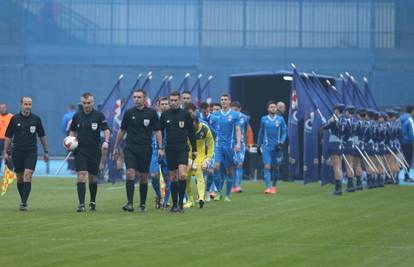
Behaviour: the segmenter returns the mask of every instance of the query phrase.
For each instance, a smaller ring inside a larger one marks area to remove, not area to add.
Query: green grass
[[[18,197],[14,184],[8,193],[0,199],[0,262],[2,266],[199,266],[392,266],[413,266],[414,258],[413,202],[414,196],[413,187],[394,186],[335,197],[330,195],[331,186],[321,187],[317,184],[304,185],[291,183],[280,183],[278,195],[263,195],[262,190],[263,185],[258,183],[244,183],[245,192],[232,196],[233,202],[209,202],[204,209],[193,208],[182,214],[170,214],[166,211],[154,210],[152,188],[149,196],[148,213],[124,213],[120,209],[125,199],[124,185],[99,185],[97,204],[98,213],[76,214],[77,198],[74,179],[35,179],[32,187],[28,212],[18,212]],[[134,198],[138,199],[138,189]]]

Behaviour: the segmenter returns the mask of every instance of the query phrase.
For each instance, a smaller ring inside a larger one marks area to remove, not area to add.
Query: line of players
[[[133,199],[135,187],[135,175],[139,172],[140,188],[140,210],[145,211],[149,172],[156,195],[156,208],[167,208],[170,193],[174,204],[169,211],[182,213],[184,193],[188,195],[187,208],[195,204],[191,186],[191,176],[195,176],[197,181],[198,203],[201,209],[210,199],[210,189],[217,189],[215,200],[231,201],[230,196],[231,192],[241,192],[242,166],[246,149],[245,137],[249,124],[249,117],[241,111],[239,102],[231,102],[230,96],[225,94],[220,97],[220,104],[213,104],[213,113],[208,104],[202,103],[199,111],[191,101],[191,95],[186,91],[181,97],[181,106],[178,92],[174,92],[167,98],[159,98],[156,111],[144,106],[146,95],[144,91],[138,90],[133,94],[135,106],[125,113],[115,144],[114,157],[118,157],[122,148],[125,159],[127,179],[126,184],[127,203],[122,209],[126,211],[133,211]],[[86,181],[89,181],[90,200],[89,211],[96,211],[97,181],[101,152],[109,149],[110,133],[104,114],[94,108],[94,96],[85,92],[81,97],[82,109],[75,113],[70,124],[70,135],[77,137],[79,145],[74,153],[77,176],[78,212],[85,212]],[[47,152],[47,139],[39,117],[31,113],[32,101],[31,97],[21,97],[21,112],[13,117],[7,129],[3,157],[7,160],[9,147],[12,143],[12,153],[18,180],[18,189],[21,199],[20,210],[27,210],[27,203],[31,189],[31,182],[37,159],[37,140],[36,135],[40,137],[44,148],[45,160],[48,160]],[[268,104],[268,115],[262,118],[258,141],[262,149],[265,166],[266,193],[276,193],[276,183],[279,176],[280,149],[286,138],[286,125],[284,119],[278,112],[278,104],[281,110],[285,109],[284,104],[271,101]],[[161,203],[160,174],[162,171],[166,185],[164,201]],[[121,145],[125,133],[126,137],[123,147]],[[103,143],[100,137],[103,131]],[[270,182],[273,176],[273,188]]]
[[[126,144],[133,153],[126,153],[128,203],[122,209],[132,211],[135,171],[140,172],[140,210],[145,210],[148,178],[148,172],[151,173],[152,183],[157,195],[156,208],[167,208],[170,191],[173,195],[173,211],[183,211],[183,195],[186,190],[188,197],[188,208],[194,204],[191,187],[191,175],[196,176],[199,206],[203,207],[205,201],[210,201],[208,191],[214,187],[219,192],[215,199],[229,201],[231,192],[241,192],[240,182],[245,149],[245,136],[249,117],[240,112],[240,104],[236,102],[231,103],[230,95],[221,95],[220,104],[213,104],[213,113],[205,102],[201,105],[200,112],[190,101],[191,95],[184,93],[181,97],[181,108],[178,93],[158,100],[157,111],[144,107],[146,93],[139,89],[134,95],[135,105],[127,114],[144,110],[152,116],[146,118],[142,117],[140,123],[131,121],[132,129],[142,131],[140,136],[130,132],[130,143],[127,136]],[[333,166],[335,178],[335,195],[342,195],[342,164],[345,163],[348,193],[363,189],[362,182],[363,168],[367,174],[367,188],[383,187],[385,183],[398,183],[398,173],[402,167],[408,177],[409,165],[402,156],[400,143],[401,133],[401,121],[398,117],[399,112],[392,110],[384,112],[356,108],[339,104],[333,109],[334,115],[321,127],[329,131],[329,144],[330,160]],[[94,101],[92,94],[86,93],[81,96],[82,109],[76,113],[70,127],[71,135],[78,137],[79,146],[75,153],[75,163],[78,176],[77,189],[80,204],[77,211],[85,211],[85,203],[86,180],[89,179],[89,190],[91,195],[90,210],[96,210],[97,183],[96,178],[101,150],[107,150],[110,134],[104,115],[93,108]],[[20,210],[27,210],[27,202],[31,189],[32,174],[35,169],[37,157],[36,135],[40,137],[44,150],[44,159],[48,161],[47,140],[40,118],[31,113],[32,101],[30,97],[21,97],[21,112],[12,117],[6,131],[3,157],[7,161],[9,147],[13,141],[12,152],[14,170],[17,174],[17,186],[21,199]],[[286,125],[280,113],[284,108],[283,104],[270,101],[267,106],[269,114],[261,119],[258,143],[261,147],[264,163],[265,193],[276,193],[275,187],[271,187],[270,179],[275,184],[279,175],[278,169],[281,159],[281,147],[286,139]],[[164,121],[164,127],[158,126],[160,117],[168,111],[174,101],[175,109],[184,114],[187,121],[177,120],[177,129],[189,127],[184,133],[183,143],[171,152],[170,160],[166,160],[164,150],[172,147],[176,144],[168,144],[168,120]],[[159,182],[159,171],[163,172],[166,188],[164,201],[162,204]],[[122,124],[120,134],[115,146],[120,145],[123,133],[128,132],[127,122]],[[178,169],[181,187],[175,183],[176,169]],[[104,142],[100,142],[100,131],[104,131]],[[114,156],[118,156],[119,150],[114,149]],[[225,182],[227,190],[222,194]],[[137,147],[133,147],[133,142],[137,142]],[[136,120],[133,114],[130,120]],[[408,117],[414,110],[410,109]],[[145,129],[151,125],[151,130]],[[129,150],[124,148],[124,153]]]
[[[363,190],[362,175],[365,169],[367,176],[366,178],[367,184],[366,188],[370,189],[378,187],[383,187],[387,183],[399,183],[398,177],[401,166],[407,174],[409,171],[409,164],[405,163],[401,150],[400,140],[401,136],[401,122],[399,118],[399,112],[390,109],[385,112],[379,112],[374,110],[361,108],[357,109],[353,106],[347,106],[339,104],[334,107],[333,116],[321,127],[329,131],[329,146],[330,160],[333,166],[335,181],[335,186],[334,195],[342,195],[342,188],[343,164],[345,164],[347,184],[346,192],[354,192],[357,190]]]
[[[186,176],[186,189],[187,199],[186,208],[193,207],[197,201],[201,209],[212,197],[216,200],[230,201],[230,192],[242,192],[241,183],[243,172],[243,165],[246,148],[247,131],[249,126],[249,116],[241,112],[240,102],[230,102],[230,96],[226,94],[221,96],[220,103],[211,104],[201,103],[199,111],[191,101],[191,93],[183,92],[181,96],[181,106],[191,114],[196,132],[196,139],[198,155],[195,159],[188,158],[188,172]],[[280,175],[278,167],[282,160],[281,146],[286,139],[286,125],[282,116],[278,113],[278,104],[281,111],[285,109],[284,104],[271,101],[268,104],[268,115],[262,118],[258,141],[263,147],[262,151],[265,168],[264,174],[266,183],[265,193],[276,194],[276,183]],[[171,184],[166,157],[159,159],[156,150],[158,145],[155,136],[153,142],[153,152],[150,167],[151,183],[156,195],[156,208],[168,208]],[[168,98],[163,97],[157,100],[156,107],[158,116],[170,108]],[[198,199],[194,201],[191,183],[193,175],[196,179]],[[160,173],[162,173],[165,187],[163,202],[160,181]],[[133,211],[132,201],[128,201],[127,205],[122,208],[127,211]],[[145,203],[145,198],[140,201],[140,210],[144,209]],[[225,182],[227,190],[222,194]],[[271,186],[271,177],[273,177],[273,186]],[[213,191],[217,189],[217,194]]]

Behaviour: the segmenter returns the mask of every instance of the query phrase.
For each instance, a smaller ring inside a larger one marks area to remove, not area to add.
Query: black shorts
[[[176,170],[178,169],[178,165],[188,165],[189,149],[184,147],[185,148],[167,148],[166,150],[166,154],[168,170],[171,171]]]
[[[150,166],[152,155],[152,146],[134,147],[125,146],[123,150],[124,154],[126,169],[133,169],[141,173],[149,173]]]
[[[75,163],[75,168],[77,172],[83,171],[87,171],[90,174],[94,175],[98,175],[99,169],[99,164],[101,156],[101,150],[98,148],[99,149],[79,148],[74,151]]]
[[[36,166],[37,160],[37,151],[33,150],[31,151],[13,151],[12,154],[12,159],[14,167],[14,172],[17,173],[23,173],[25,169],[29,169],[34,171]]]

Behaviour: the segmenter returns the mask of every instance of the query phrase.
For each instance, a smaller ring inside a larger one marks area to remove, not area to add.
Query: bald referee
[[[99,167],[99,163],[101,155],[100,142],[100,132],[103,131],[104,135],[104,140],[102,144],[102,150],[107,150],[110,136],[110,133],[106,119],[103,113],[93,108],[94,102],[94,96],[90,93],[84,93],[81,97],[81,103],[82,109],[73,115],[70,131],[69,135],[77,137],[79,143],[78,148],[74,151],[75,161],[75,168],[77,172],[77,188],[79,203],[77,212],[85,212],[86,179],[89,179],[90,202],[89,206],[91,211],[96,211],[97,178]]]
[[[31,190],[31,186],[32,176],[36,166],[37,160],[37,140],[36,135],[40,138],[44,151],[44,161],[47,162],[49,160],[47,139],[45,133],[40,117],[39,117],[31,112],[32,106],[32,99],[27,96],[21,97],[21,109],[20,113],[13,116],[6,130],[4,147],[3,152],[3,157],[6,163],[8,162],[9,156],[7,152],[11,143],[13,143],[12,148],[12,158],[14,165],[14,171],[17,177],[17,188],[21,198],[20,211],[28,211],[27,203]]]

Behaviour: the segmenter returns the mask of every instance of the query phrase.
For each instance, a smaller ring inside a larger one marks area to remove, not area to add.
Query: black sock
[[[27,204],[27,201],[29,197],[31,190],[31,182],[23,182],[22,189],[22,202],[25,204]]]
[[[23,182],[17,182],[17,187],[21,200],[22,204],[23,202]]]
[[[178,198],[178,181],[171,181],[171,186],[170,188],[173,205],[174,208],[178,207],[177,206]]]
[[[185,180],[179,180],[178,183],[178,188],[179,198],[178,202],[179,202],[178,204],[181,209],[183,205],[183,201],[186,189],[187,181]]]
[[[90,202],[94,202],[96,201],[97,189],[97,183],[95,182],[89,182],[90,198]]]
[[[342,187],[341,180],[335,180],[335,190],[338,191],[342,189]]]
[[[140,204],[141,206],[145,206],[147,196],[148,188],[148,183],[140,183]]]
[[[347,187],[349,188],[353,188],[353,177],[347,177]]]
[[[135,187],[135,181],[133,180],[127,180],[126,183],[126,191],[128,204],[133,204],[134,195]]]
[[[85,201],[86,187],[85,183],[83,182],[78,182],[77,184],[77,188],[79,203],[80,205],[84,205]]]

